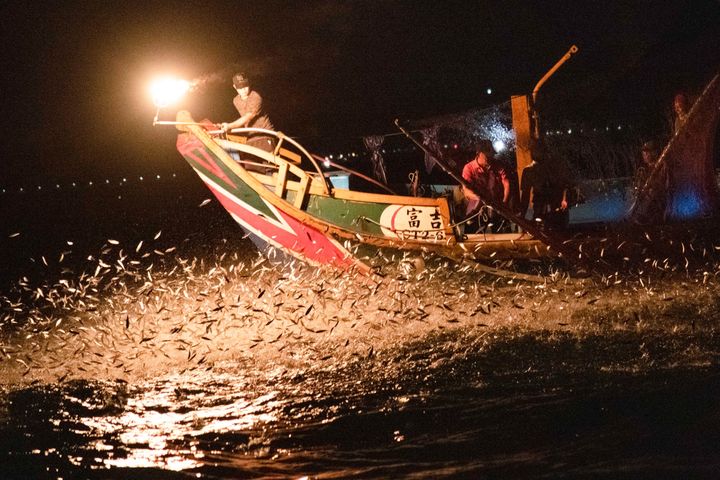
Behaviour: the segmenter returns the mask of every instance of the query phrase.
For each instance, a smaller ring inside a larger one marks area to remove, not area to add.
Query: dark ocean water
[[[392,269],[379,285],[294,265],[280,271],[268,265],[214,202],[201,206],[207,195],[200,187],[169,181],[131,190],[6,199],[1,244],[6,259],[0,296],[0,478],[430,478],[604,478],[718,478],[720,474],[720,292],[717,266],[710,261],[697,270],[630,272],[574,283],[555,276],[540,284],[488,276],[460,266],[428,263],[425,271]]]
[[[225,370],[175,374],[143,381],[123,382],[85,380],[12,389],[3,395],[2,454],[3,478],[354,478],[716,478],[720,465],[717,450],[720,434],[718,373],[708,368],[676,368],[660,371],[604,372],[591,368],[579,357],[572,365],[543,339],[532,335],[509,336],[490,349],[453,360],[442,359],[443,366],[423,365],[422,359],[393,358],[390,375],[367,363],[383,362],[384,357],[338,365],[333,371],[308,369],[300,372],[250,363]],[[464,347],[446,338],[429,338],[426,343],[405,345],[406,353],[416,357],[441,347],[449,353]],[[579,345],[571,338],[549,342],[560,348],[597,350],[601,343],[596,338]]]

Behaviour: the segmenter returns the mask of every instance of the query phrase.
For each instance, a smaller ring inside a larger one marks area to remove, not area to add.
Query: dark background
[[[424,2],[389,0],[381,1],[145,2],[5,2],[0,9],[3,67],[1,77],[3,116],[0,186],[10,188],[44,182],[69,181],[177,172],[181,158],[175,151],[172,127],[151,127],[155,112],[146,87],[156,75],[169,74],[207,81],[181,104],[196,117],[224,121],[234,118],[230,77],[234,70],[245,70],[264,97],[276,128],[304,140],[312,147],[370,134],[395,132],[393,118],[413,119],[467,110],[507,100],[511,94],[529,93],[541,76],[575,43],[581,51],[543,87],[543,110],[547,117],[591,121],[659,117],[668,109],[674,92],[681,89],[696,93],[720,67],[720,3],[714,0],[577,2],[573,1],[443,1],[428,5]],[[162,115],[173,120],[173,110]]]

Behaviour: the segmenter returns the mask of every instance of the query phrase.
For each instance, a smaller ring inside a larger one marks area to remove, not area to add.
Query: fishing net
[[[665,148],[645,184],[639,189],[636,200],[630,210],[630,219],[642,224],[650,217],[661,217],[665,220],[683,220],[700,218],[711,215],[717,206],[718,194],[714,168],[714,144],[720,109],[720,75],[716,75],[690,110],[687,120],[671,139]],[[661,216],[657,209],[664,209]]]
[[[605,179],[631,176],[634,169],[640,140],[637,133],[628,128],[608,127],[603,128],[583,127],[573,124],[555,125],[545,131],[545,143],[553,158],[562,158],[572,178],[593,179]],[[424,145],[429,151],[425,157],[425,164],[428,174],[435,164],[433,156],[438,155],[459,173],[463,165],[469,158],[459,158],[463,152],[472,152],[480,139],[489,139],[509,166],[514,168],[515,133],[513,129],[510,102],[505,102],[488,108],[473,110],[464,113],[432,118],[419,123]]]
[[[471,110],[463,113],[440,116],[417,122],[416,128],[420,130],[423,138],[422,142],[427,149],[425,160],[425,166],[428,173],[432,170],[435,164],[434,156],[441,156],[445,162],[457,173],[461,172],[468,153],[474,153],[474,149],[480,140],[489,140],[498,146],[496,150],[514,149],[514,133],[512,129],[510,102],[505,102],[487,108]]]
[[[636,197],[627,217],[637,223],[652,223],[699,218],[712,214],[718,205],[718,190],[714,167],[714,152],[720,105],[720,81],[716,75],[693,106],[684,125],[670,140],[644,183],[636,186]],[[641,132],[627,124],[601,127],[556,124],[544,131],[544,139],[551,156],[562,160],[575,183],[591,184],[592,179],[602,183],[598,188],[618,188],[623,198],[629,194],[624,183],[604,184],[610,179],[628,179],[633,176],[640,157]],[[514,134],[512,127],[510,103],[506,102],[486,108],[426,119],[415,123],[414,127],[421,132],[423,145],[427,148],[424,164],[428,173],[433,169],[436,157],[440,158],[459,175],[479,139],[490,139],[493,143],[502,142],[505,149],[503,157],[513,171]]]
[[[579,179],[606,179],[626,177],[631,176],[635,166],[640,139],[637,133],[627,128],[618,130],[618,126],[601,128],[593,127],[580,127],[576,126],[547,131],[544,140],[548,150],[554,158],[560,158],[564,159],[573,176]]]
[[[363,139],[365,146],[371,154],[371,159],[373,175],[376,179],[384,184],[387,184],[386,170],[384,160],[380,150],[385,140],[385,136],[378,135],[376,136],[368,136]]]
[[[426,148],[424,151],[424,165],[427,173],[431,172],[437,161],[435,157],[436,153],[433,152],[440,152],[442,149],[438,140],[438,126],[432,126],[421,131],[422,137],[423,137],[422,142]]]

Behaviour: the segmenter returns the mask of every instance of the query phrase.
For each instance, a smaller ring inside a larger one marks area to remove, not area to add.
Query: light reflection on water
[[[87,478],[134,478],[147,471],[151,478],[173,478],[169,472],[185,472],[189,478],[282,478],[306,476],[313,478],[451,478],[495,474],[517,478],[536,478],[564,471],[558,465],[570,466],[577,473],[615,479],[621,471],[657,471],[661,479],[680,467],[703,478],[704,468],[720,468],[720,457],[704,439],[719,431],[720,375],[715,367],[719,353],[716,337],[682,336],[669,343],[660,334],[623,334],[582,338],[569,334],[534,333],[511,329],[494,331],[492,335],[456,331],[438,332],[365,357],[335,365],[335,369],[260,365],[245,362],[215,370],[191,371],[133,383],[78,381],[53,387],[36,386],[10,392],[1,430],[8,434],[23,433],[32,452],[5,439],[6,463],[27,473],[28,462],[58,469],[59,476],[78,474]],[[587,455],[604,455],[614,459],[613,467],[586,466]],[[706,367],[693,367],[701,350]],[[673,444],[674,437],[682,438],[685,446]],[[645,440],[629,445],[635,437]],[[671,451],[677,461],[667,460]]]
[[[198,437],[209,435],[252,431],[261,425],[277,421],[276,412],[283,403],[277,400],[278,393],[272,391],[255,397],[242,386],[246,386],[240,377],[225,374],[215,375],[208,373],[204,375],[172,375],[161,382],[152,382],[135,386],[122,407],[122,413],[116,416],[94,416],[82,417],[78,420],[91,429],[93,436],[116,438],[127,450],[127,455],[122,457],[110,455],[102,460],[105,466],[131,468],[158,467],[176,471],[196,468],[203,465],[204,452],[198,450]],[[114,447],[100,443],[104,450],[111,451]]]
[[[112,271],[113,287],[103,291],[103,274],[86,284],[44,290],[41,298],[67,306],[46,317],[39,303],[14,307],[27,314],[28,323],[3,337],[1,370],[10,383],[0,400],[0,463],[7,465],[7,478],[71,477],[96,478],[348,478],[475,478],[485,476],[524,478],[588,476],[615,478],[629,472],[655,472],[660,479],[677,470],[699,477],[720,467],[720,455],[701,440],[720,430],[720,406],[717,267],[678,279],[618,276],[581,284],[554,281],[538,285],[441,268],[416,281],[406,276],[395,276],[374,288],[340,277],[278,273],[259,262],[249,266],[211,265],[200,273],[181,262],[169,271]],[[588,458],[611,458],[610,463],[588,463]],[[683,448],[673,444],[674,437],[684,439]]]

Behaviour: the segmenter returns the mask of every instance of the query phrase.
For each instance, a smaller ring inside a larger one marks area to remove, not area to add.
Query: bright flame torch
[[[190,89],[190,82],[180,79],[166,77],[155,80],[151,85],[150,90],[155,105],[159,108],[164,108],[180,100]]]
[[[150,87],[150,91],[154,104],[157,109],[153,124],[164,123],[166,122],[158,122],[159,113],[161,108],[167,107],[179,101],[191,88],[191,83],[185,80],[169,77],[164,77],[153,81]]]

